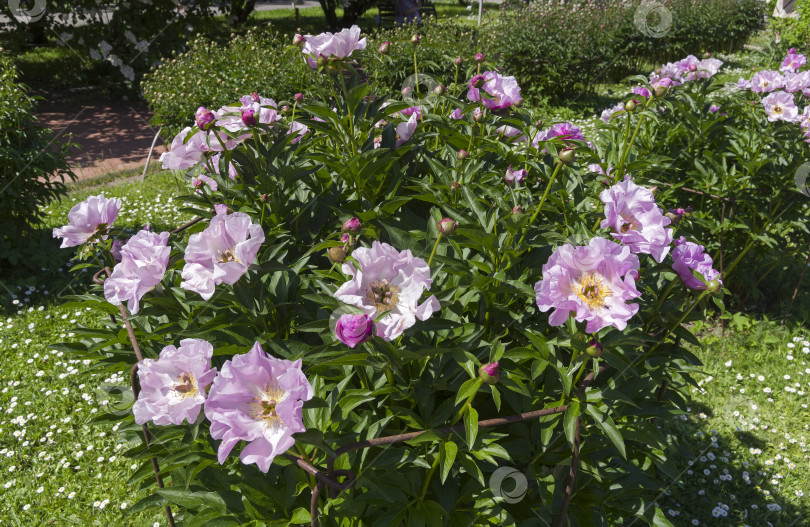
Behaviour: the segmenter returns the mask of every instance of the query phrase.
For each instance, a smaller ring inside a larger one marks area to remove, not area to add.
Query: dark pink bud
[[[481,53],[477,53],[474,58],[474,61],[479,64],[483,62],[485,58],[483,54]]]
[[[253,126],[256,124],[255,113],[254,109],[242,110],[241,121],[247,126]]]
[[[357,217],[353,217],[345,221],[342,227],[342,232],[347,233],[357,234],[361,231],[362,227],[361,221]]]
[[[343,233],[341,236],[340,241],[345,244],[347,244],[349,243],[351,239],[349,234],[347,233]]]
[[[254,102],[260,102],[260,98],[257,92],[252,92],[251,95],[251,100]]]
[[[195,117],[195,121],[197,125],[200,130],[207,130],[215,120],[214,113],[202,106],[196,111]]]
[[[294,99],[296,102],[300,102],[303,98],[303,94],[301,93],[297,93],[294,95]]]
[[[297,46],[301,46],[305,43],[306,39],[302,35],[298,34],[295,34],[292,41],[293,45]]]
[[[450,190],[453,191],[454,191],[460,188],[461,186],[461,184],[459,182],[453,181],[450,186]]]
[[[414,34],[411,38],[410,41],[412,44],[416,44],[420,41],[420,37],[418,34]]]
[[[463,64],[463,60],[462,57],[459,56],[454,59],[454,63],[456,66],[460,66]]]
[[[697,68],[696,65],[692,64],[691,63],[688,67],[689,71],[692,72],[696,71]]]
[[[401,91],[403,97],[408,97],[412,91],[411,88],[406,86]]]
[[[438,226],[439,232],[443,235],[450,235],[454,233],[457,225],[455,221],[450,218],[444,218],[438,221]]]
[[[365,314],[354,315],[348,314],[344,314],[338,320],[335,329],[336,337],[343,343],[352,348],[366,341],[372,336],[374,327],[374,320]]]
[[[494,362],[482,365],[479,369],[479,377],[484,383],[488,384],[493,385],[497,383],[499,379],[499,362],[496,361]]]
[[[601,343],[595,339],[588,343],[588,347],[586,349],[586,353],[590,356],[596,358],[602,355],[603,347]]]
[[[457,159],[461,161],[468,159],[469,155],[466,150],[459,150],[458,154],[457,155]]]
[[[444,86],[440,85],[438,85],[433,89],[433,93],[438,96],[444,95],[443,94],[445,90]]]

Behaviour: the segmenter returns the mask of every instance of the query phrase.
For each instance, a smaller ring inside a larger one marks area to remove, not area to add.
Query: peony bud
[[[297,93],[293,96],[295,102],[300,102],[303,98],[303,94],[301,93]]]
[[[346,250],[341,247],[330,247],[327,252],[329,259],[334,263],[343,263],[347,256]]]
[[[707,292],[712,293],[714,293],[719,290],[721,286],[720,281],[716,280],[709,281],[706,287]]]
[[[253,126],[256,124],[255,113],[254,109],[248,109],[242,111],[241,121],[247,126]]]
[[[483,111],[479,108],[475,108],[474,112],[473,113],[473,119],[475,122],[479,122],[483,119],[484,115]]]
[[[411,38],[410,40],[411,44],[418,44],[418,43],[420,40],[420,38],[418,34],[414,34]]]
[[[411,93],[411,88],[406,86],[407,87],[402,88],[401,93],[403,96],[404,97],[409,97]]]
[[[477,53],[474,58],[474,61],[479,64],[483,62],[484,62],[484,55],[481,53]]]
[[[461,161],[468,159],[469,155],[466,150],[459,150],[458,154],[457,155],[457,159]]]
[[[390,41],[386,41],[379,46],[378,50],[380,54],[388,54],[390,50]]]
[[[453,191],[454,191],[460,188],[461,186],[461,184],[459,182],[453,181],[450,186],[450,190]]]
[[[342,232],[347,233],[357,234],[361,232],[362,226],[361,221],[357,217],[353,217],[345,221],[342,227]]]
[[[480,379],[486,384],[493,385],[497,383],[499,379],[499,362],[496,361],[491,363],[485,364],[480,367],[478,371]]]
[[[636,103],[634,100],[630,100],[625,103],[624,106],[625,111],[630,112],[634,111],[636,108]]]
[[[519,215],[524,213],[524,210],[521,205],[516,205],[512,210],[512,214]]]
[[[560,152],[559,157],[560,161],[565,164],[571,166],[574,162],[575,158],[575,154],[573,148],[566,148]]]
[[[444,218],[438,221],[438,228],[439,232],[443,235],[450,235],[454,233],[457,225],[455,221],[450,218]]]
[[[261,201],[263,202],[267,202],[268,198],[267,194],[262,194],[260,198]]]
[[[351,240],[351,238],[349,234],[347,233],[343,233],[341,236],[340,241],[345,244],[348,244]]]
[[[305,37],[299,34],[295,34],[292,42],[294,46],[302,46],[306,41]]]
[[[195,117],[195,121],[197,125],[200,130],[207,130],[212,124],[215,120],[214,113],[202,106],[196,111]]]
[[[286,112],[290,110],[290,107],[287,105],[283,105],[281,109],[282,113]]]
[[[351,348],[352,348],[367,341],[372,336],[374,327],[374,320],[365,314],[354,315],[350,314],[344,314],[338,320],[335,329],[337,339]]]
[[[456,66],[460,66],[463,64],[463,60],[461,56],[457,56],[453,61]]]
[[[695,64],[690,64],[688,67],[689,71],[692,72],[696,71],[697,68]]]
[[[260,102],[260,98],[257,92],[252,92],[251,95],[251,100],[254,102]]]
[[[586,349],[586,353],[590,356],[596,358],[600,357],[603,352],[603,345],[595,339],[588,343],[588,347]]]
[[[439,96],[443,95],[445,90],[444,86],[440,85],[438,85],[433,89],[433,93],[437,96]]]

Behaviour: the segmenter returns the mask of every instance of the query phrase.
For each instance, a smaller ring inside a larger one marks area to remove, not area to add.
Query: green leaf
[[[300,507],[295,510],[291,519],[288,525],[309,524],[311,523],[311,518],[310,511],[302,507]]]
[[[581,413],[580,408],[580,403],[578,399],[572,399],[568,404],[563,420],[563,426],[565,434],[569,444],[574,445],[575,431],[577,423],[577,419]]]
[[[467,445],[469,450],[472,450],[475,443],[478,430],[478,411],[471,407],[470,406],[464,416],[464,421]]]
[[[458,448],[456,444],[452,441],[449,441],[443,444],[444,456],[442,456],[441,465],[441,482],[444,483],[452,467],[457,454]]]
[[[612,418],[605,412],[603,412],[594,405],[589,404],[585,407],[586,412],[593,417],[595,422],[617,449],[623,458],[627,460],[625,444],[621,434]]]

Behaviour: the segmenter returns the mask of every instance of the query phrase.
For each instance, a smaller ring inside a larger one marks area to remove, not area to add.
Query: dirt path
[[[99,176],[144,165],[151,145],[157,130],[149,126],[148,122],[151,115],[142,103],[122,101],[101,101],[89,103],[57,103],[51,104],[41,101],[37,117],[43,125],[52,128],[59,136],[60,141],[69,135],[81,147],[74,150],[68,160],[70,165],[80,180]],[[152,159],[154,162],[165,149],[162,139],[158,138]]]

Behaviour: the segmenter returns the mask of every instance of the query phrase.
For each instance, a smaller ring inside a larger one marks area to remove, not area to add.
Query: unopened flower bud
[[[200,130],[207,130],[212,124],[215,120],[214,113],[202,106],[196,111],[195,117],[195,121],[197,125]]]
[[[256,124],[255,113],[253,109],[242,110],[241,121],[247,126],[253,126]]]
[[[483,119],[484,115],[483,111],[479,108],[475,108],[474,112],[473,113],[473,119],[475,122],[479,122]]]
[[[388,54],[390,50],[390,41],[386,41],[379,46],[378,50],[380,54]]]
[[[688,67],[689,71],[692,72],[696,71],[697,68],[695,64],[690,64]]]
[[[433,90],[433,92],[436,96],[440,96],[444,94],[445,89],[443,85],[438,85]]]
[[[303,94],[301,93],[296,93],[293,98],[295,102],[300,102],[303,98]]]
[[[720,281],[717,280],[713,280],[708,282],[706,289],[709,293],[714,293],[719,290],[721,286]]]
[[[460,66],[463,64],[463,60],[461,56],[457,56],[453,61],[456,66]]]
[[[298,34],[295,34],[292,41],[293,45],[297,46],[301,46],[305,43],[306,39],[302,35]]]
[[[524,210],[521,205],[516,205],[512,210],[512,214],[519,215],[524,213]]]
[[[679,222],[680,218],[681,217],[672,212],[668,212],[664,214],[667,218],[669,218],[672,224],[675,224]]]
[[[418,34],[414,34],[411,38],[410,40],[411,44],[418,44],[418,43],[420,40],[420,38]]]
[[[574,162],[575,158],[575,154],[573,148],[566,148],[560,152],[559,157],[560,161],[565,164],[571,166]]]
[[[594,339],[588,345],[586,349],[586,353],[590,356],[596,358],[601,356],[603,352],[603,347],[601,343]]]
[[[329,259],[334,263],[343,263],[347,256],[346,250],[341,247],[330,247],[327,252]]]
[[[474,61],[479,64],[483,62],[484,62],[485,57],[484,56],[482,53],[477,53],[474,58]]]
[[[353,217],[345,221],[342,227],[342,232],[347,233],[357,234],[361,232],[362,226],[361,221],[357,217]]]
[[[349,234],[347,233],[343,233],[341,236],[340,241],[345,244],[348,244],[351,240],[351,238]]]
[[[478,371],[480,379],[486,384],[493,385],[497,383],[499,379],[499,362],[498,361],[486,364],[485,364],[480,367]]]
[[[405,97],[409,97],[411,93],[411,88],[406,86],[407,87],[402,88],[401,92],[404,98]]]
[[[450,186],[450,190],[453,191],[454,191],[460,188],[461,186],[461,184],[459,182],[453,181]]]
[[[669,87],[664,85],[656,85],[654,88],[655,95],[658,97],[663,97],[667,94],[668,90]]]
[[[624,106],[625,111],[630,112],[634,111],[636,108],[636,103],[634,100],[630,100],[625,103]]]
[[[710,58],[712,56],[711,52],[708,52],[708,51],[704,53],[704,57],[706,58]]]
[[[268,198],[267,194],[262,194],[260,198],[261,201],[263,202],[267,202]]]
[[[335,329],[336,337],[343,343],[352,348],[368,340],[372,336],[374,327],[374,322],[372,318],[365,314],[354,315],[350,314],[344,314],[338,320]]]
[[[454,233],[457,225],[455,221],[450,218],[444,218],[438,221],[438,228],[439,232],[443,235],[450,235]]]
[[[290,110],[290,107],[287,105],[283,105],[281,109],[282,113]]]
[[[468,159],[469,155],[466,150],[459,150],[458,154],[457,155],[457,159],[461,161]]]
[[[260,102],[260,97],[257,92],[252,92],[251,95],[251,100],[254,102]]]

